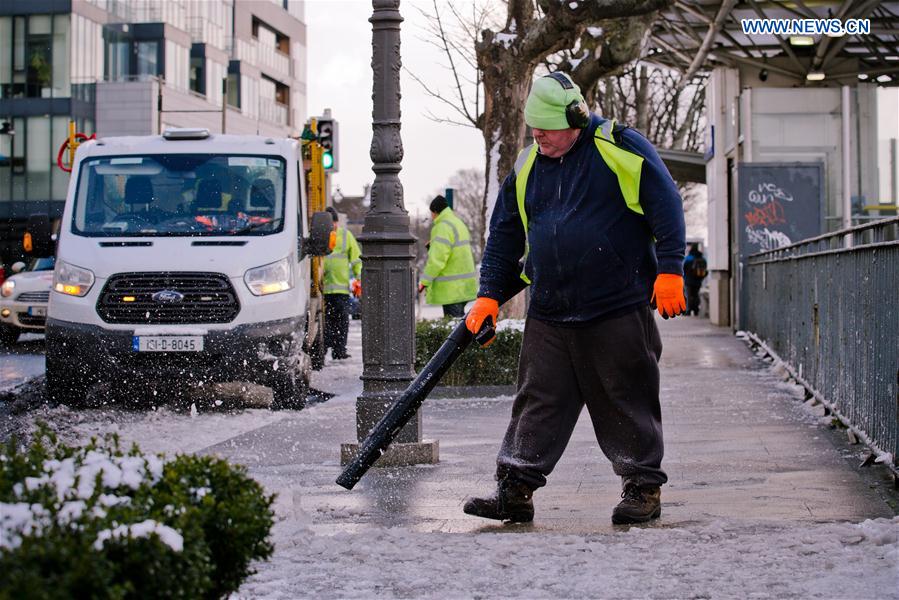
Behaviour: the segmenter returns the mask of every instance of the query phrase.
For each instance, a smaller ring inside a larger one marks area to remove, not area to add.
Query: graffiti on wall
[[[740,184],[738,220],[741,231],[740,254],[744,256],[789,245],[804,238],[821,233],[820,217],[821,203],[821,178],[822,164],[740,164],[739,180]]]

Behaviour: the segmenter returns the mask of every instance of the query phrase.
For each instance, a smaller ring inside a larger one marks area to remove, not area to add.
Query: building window
[[[106,48],[105,77],[106,81],[119,81],[135,79],[144,80],[161,75],[163,71],[163,49],[162,40],[156,39],[140,39],[136,40],[132,38],[133,33],[126,29],[127,25],[120,25],[113,27],[106,27],[103,34]]]
[[[257,39],[260,44],[278,51],[289,56],[290,52],[290,38],[265,24],[264,22],[254,18],[252,25],[252,36]]]
[[[240,96],[240,73],[229,72],[227,76],[227,101],[228,105],[238,108],[241,108]]]
[[[106,67],[105,79],[109,81],[117,81],[125,79],[130,72],[130,68],[127,42],[111,42],[107,44],[106,53],[106,59],[105,63]]]
[[[156,76],[160,74],[159,63],[159,45],[158,41],[138,41],[134,43],[135,47],[136,62],[134,74],[142,80],[152,76]]]
[[[190,80],[190,90],[203,95],[206,95],[206,88],[205,57],[190,57],[190,72],[189,76]]]
[[[37,98],[64,97],[69,95],[68,50],[68,15],[33,15],[0,18],[0,98]]]
[[[25,48],[26,97],[51,97],[52,67],[52,21],[50,16],[45,15],[31,16],[28,21],[28,28],[24,42]]]

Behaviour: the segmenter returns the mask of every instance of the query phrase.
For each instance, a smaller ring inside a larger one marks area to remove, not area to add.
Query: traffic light
[[[328,172],[337,172],[339,167],[338,162],[338,123],[332,119],[328,118],[320,118],[317,123],[318,141],[323,150],[322,163],[324,170]]]

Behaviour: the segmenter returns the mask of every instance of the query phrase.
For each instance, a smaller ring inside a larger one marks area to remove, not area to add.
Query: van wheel
[[[10,347],[16,343],[21,333],[20,329],[14,326],[2,325],[0,328],[0,347]]]
[[[90,379],[87,375],[88,369],[83,366],[80,370],[60,361],[53,353],[48,351],[46,358],[46,390],[48,398],[56,403],[63,404],[73,408],[83,407],[86,403],[86,399],[90,386]]]
[[[289,370],[284,372],[277,372],[272,375],[269,383],[273,393],[272,410],[283,410],[288,409],[299,410],[305,407],[308,390],[308,381],[300,374],[293,370]]]

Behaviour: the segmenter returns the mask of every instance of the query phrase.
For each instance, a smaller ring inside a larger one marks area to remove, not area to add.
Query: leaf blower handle
[[[481,347],[487,347],[495,341],[496,334],[496,330],[491,316],[487,316],[478,332],[474,335],[474,339]]]
[[[489,346],[495,339],[495,325],[498,319],[499,304],[495,299],[484,297],[478,297],[465,319],[465,323],[468,330],[475,336],[475,340],[483,347]]]

